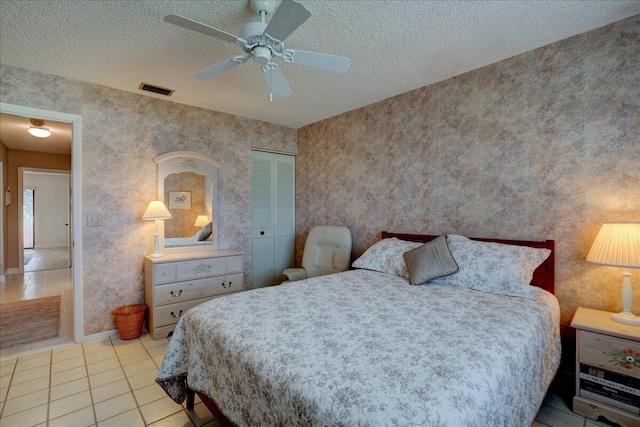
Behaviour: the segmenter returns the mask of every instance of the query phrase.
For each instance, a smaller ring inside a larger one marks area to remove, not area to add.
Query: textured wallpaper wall
[[[565,330],[577,306],[620,311],[621,270],[586,264],[585,257],[602,221],[640,221],[640,16],[637,16],[399,96],[298,129],[297,184],[297,254],[299,263],[307,231],[316,224],[336,224],[351,227],[356,257],[379,238],[380,230],[437,234],[456,233],[472,236],[523,239],[555,239],[557,247],[556,292],[561,305]],[[635,312],[640,311],[640,273],[635,273]]]
[[[4,65],[0,69],[0,99],[7,103],[79,115],[83,117],[82,165],[83,253],[84,329],[86,335],[114,329],[111,312],[120,305],[143,302],[143,256],[151,252],[153,244],[153,222],[140,220],[148,202],[156,198],[156,164],[151,159],[166,152],[185,150],[199,152],[210,156],[222,165],[218,178],[219,249],[233,248],[244,252],[245,284],[250,284],[251,259],[250,218],[250,149],[254,147],[296,153],[296,131],[292,129],[131,93]],[[102,227],[87,227],[85,219],[89,213],[102,216]]]

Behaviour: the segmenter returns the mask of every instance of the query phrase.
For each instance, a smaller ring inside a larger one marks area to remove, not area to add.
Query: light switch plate
[[[93,227],[100,226],[101,224],[100,216],[96,214],[89,214],[91,215],[87,215],[87,224],[89,227]]]

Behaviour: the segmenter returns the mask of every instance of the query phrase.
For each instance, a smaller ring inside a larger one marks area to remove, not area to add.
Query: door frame
[[[71,183],[72,189],[71,201],[73,222],[71,224],[73,238],[70,245],[73,249],[72,271],[73,293],[73,338],[76,343],[84,341],[83,306],[82,261],[82,184],[81,180],[82,174],[82,116],[54,111],[5,103],[0,102],[0,113],[4,113],[39,119],[70,123],[72,127]]]

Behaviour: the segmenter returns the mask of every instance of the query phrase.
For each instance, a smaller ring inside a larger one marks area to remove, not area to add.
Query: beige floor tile
[[[95,363],[109,359],[116,358],[116,354],[114,348],[108,348],[98,352],[90,353],[85,355],[86,363],[89,364]]]
[[[95,424],[95,416],[92,407],[86,407],[84,408],[67,414],[58,418],[50,419],[48,423],[48,427],[84,427],[91,426]]]
[[[532,427],[550,427],[549,425],[541,422],[535,419],[531,426]]]
[[[147,351],[151,357],[162,356],[164,356],[166,352],[167,346],[168,348],[168,343],[165,344],[153,347],[147,349]]]
[[[0,368],[3,368],[7,366],[14,366],[17,362],[17,358],[9,358],[7,359],[3,359],[0,363]]]
[[[80,367],[84,367],[85,363],[84,357],[82,354],[78,357],[75,357],[68,359],[56,362],[53,363],[51,367],[51,372],[55,374],[61,372]]]
[[[183,410],[182,406],[176,403],[167,396],[163,398],[140,407],[140,410],[146,423],[150,424],[168,416],[174,414]]]
[[[87,376],[86,367],[82,366],[80,367],[57,373],[51,375],[51,387],[59,385],[82,378],[86,378]]]
[[[53,352],[52,357],[52,361],[54,364],[58,362],[62,362],[71,359],[85,356],[82,348],[80,344],[80,347],[76,346],[65,351]]]
[[[35,392],[37,391],[44,390],[49,388],[49,377],[41,377],[33,380],[24,382],[19,384],[13,385],[9,388],[7,399],[11,399]]]
[[[65,397],[54,401],[50,402],[49,417],[53,419],[92,405],[91,396],[90,391],[83,391],[83,392]]]
[[[93,375],[98,374],[102,372],[109,371],[120,367],[120,362],[115,358],[111,358],[113,359],[108,359],[98,362],[87,365],[87,369],[90,376]]]
[[[104,338],[102,339],[96,340],[83,343],[83,350],[86,355],[110,349],[114,349],[109,338]]]
[[[136,399],[138,406],[141,406],[167,396],[164,390],[157,384],[153,384],[133,391]]]
[[[72,344],[60,346],[58,347],[52,348],[52,353],[55,357],[56,354],[69,352],[72,351],[78,351],[82,352],[83,347],[82,343],[72,343]],[[69,357],[75,357],[77,356],[73,355]]]
[[[167,345],[169,341],[165,338],[156,340],[154,340],[149,336],[151,335],[143,335],[140,339],[140,341],[143,345],[147,349],[162,345]]]
[[[150,358],[149,359],[134,363],[123,367],[125,373],[127,377],[133,376],[147,371],[157,371],[158,369],[154,362]]]
[[[160,368],[164,360],[164,356],[157,356],[153,358],[153,360],[157,367]]]
[[[18,363],[22,362],[20,361],[25,361],[33,359],[37,359],[49,356],[50,358],[51,354],[51,350],[47,350],[41,349],[43,350],[39,350],[31,352],[27,354],[21,355],[18,359]]]
[[[132,393],[127,393],[117,397],[98,403],[94,405],[97,421],[100,422],[133,409],[137,407],[134,399]]]
[[[100,386],[126,378],[121,368],[116,368],[118,369],[114,369],[96,374],[89,377],[91,389]]]
[[[0,377],[0,388],[4,388],[9,386],[11,382],[12,378],[12,374],[8,374],[10,375],[7,375]]]
[[[547,405],[542,405],[542,406],[536,417],[537,421],[553,426],[574,427],[584,427],[585,419],[572,413],[569,413]]]
[[[131,353],[126,354],[119,356],[120,363],[124,366],[130,365],[134,363],[143,361],[148,360],[151,358],[147,352],[145,349]]]
[[[0,424],[3,427],[19,427],[34,426],[44,422],[46,424],[48,405],[44,404],[12,415],[5,416],[4,412]]]
[[[15,373],[12,380],[11,385],[13,385],[28,381],[45,376],[49,376],[50,372],[50,365],[46,365],[24,371]]]
[[[49,366],[51,362],[51,354],[46,354],[39,357],[24,360],[21,356],[16,364],[15,373],[21,372],[42,366]]]
[[[98,427],[120,427],[124,426],[131,427],[144,427],[145,424],[138,408],[136,408],[121,414],[98,423]]]
[[[109,383],[99,387],[92,388],[92,394],[94,403],[98,403],[112,398],[126,393],[130,392],[129,386],[125,378],[117,381]]]
[[[118,356],[123,356],[123,355],[139,351],[144,350],[144,346],[137,340],[128,341],[114,342],[113,346]]]
[[[156,427],[193,427],[194,425],[185,412],[182,411],[168,417],[162,419],[150,425]]]
[[[192,420],[197,427],[201,427],[215,419],[204,403],[200,403],[195,405],[193,410],[189,411],[189,415]]]
[[[48,403],[48,389],[46,390],[42,390],[12,399],[5,400],[3,411],[2,413],[3,417],[27,410]]]
[[[0,388],[0,402],[4,402],[6,399],[8,392],[8,387],[3,387],[5,388]],[[0,409],[1,411],[1,407]]]
[[[155,383],[155,379],[157,375],[157,368],[156,370],[144,372],[144,373],[128,377],[127,378],[132,390],[135,390]]]
[[[88,390],[89,388],[88,378],[84,377],[79,379],[51,387],[49,400],[53,401],[75,394]]]

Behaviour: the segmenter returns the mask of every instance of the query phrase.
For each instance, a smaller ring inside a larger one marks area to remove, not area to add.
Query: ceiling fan
[[[242,28],[240,37],[178,15],[172,14],[163,18],[166,22],[211,36],[238,45],[246,54],[235,56],[213,65],[193,75],[197,79],[208,79],[247,61],[251,56],[259,64],[270,88],[271,96],[277,98],[284,98],[291,95],[291,91],[278,65],[273,61],[273,57],[278,57],[287,62],[339,73],[345,73],[350,67],[350,58],[284,48],[284,40],[311,16],[311,12],[300,3],[292,0],[282,0],[280,6],[275,10],[277,0],[250,0],[250,6],[260,17],[260,22],[249,22]],[[267,24],[265,16],[274,14]]]

